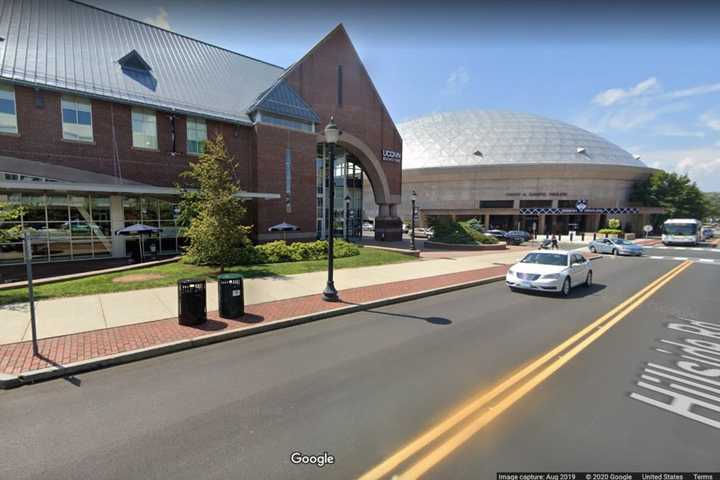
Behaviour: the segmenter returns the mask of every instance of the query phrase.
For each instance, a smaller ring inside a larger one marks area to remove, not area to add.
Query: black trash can
[[[198,325],[207,321],[206,300],[206,284],[205,280],[193,279],[178,280],[178,320],[180,325]]]
[[[222,274],[218,276],[218,286],[219,314],[221,318],[231,319],[238,318],[244,315],[244,300],[243,279],[242,275],[234,273]]]

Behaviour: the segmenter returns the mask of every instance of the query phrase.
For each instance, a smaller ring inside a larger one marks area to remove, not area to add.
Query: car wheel
[[[571,288],[570,278],[566,278],[564,282],[562,287],[561,294],[565,297],[569,296]]]
[[[613,249],[612,254],[616,256],[620,254],[619,253],[617,249]]]
[[[595,247],[594,246],[590,246],[589,248],[590,252],[595,253],[597,253],[597,251]]]
[[[593,278],[593,274],[592,271],[589,271],[586,278],[585,286],[586,288],[590,288],[592,285]]]

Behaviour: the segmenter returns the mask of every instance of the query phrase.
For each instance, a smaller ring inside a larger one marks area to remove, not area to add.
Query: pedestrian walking
[[[555,234],[553,234],[551,238],[551,241],[552,249],[557,249],[559,248],[558,244],[558,240]]]

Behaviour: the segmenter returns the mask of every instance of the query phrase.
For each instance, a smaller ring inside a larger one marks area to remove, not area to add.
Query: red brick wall
[[[324,127],[331,115],[335,116],[336,122],[341,130],[349,132],[360,139],[369,146],[381,162],[388,180],[391,194],[401,194],[401,164],[382,161],[382,150],[387,149],[402,152],[402,140],[393,122],[376,91],[363,65],[343,27],[339,26],[322,41],[288,73],[287,80],[313,108],[321,118],[320,128]],[[337,105],[337,77],[338,65],[342,65],[343,89],[343,104]]]
[[[311,233],[316,231],[316,170],[315,166],[316,150],[316,135],[281,128],[269,125],[257,125],[255,129],[257,154],[257,190],[263,192],[280,193],[282,198],[278,200],[260,200],[257,204],[257,232],[266,234],[270,226],[284,221],[300,227],[300,233]],[[285,181],[285,152],[288,147],[292,152],[291,188],[292,192],[291,204],[292,208],[291,214],[286,212]]]
[[[0,135],[0,155],[33,160],[109,175],[114,175],[113,161],[112,128],[114,123],[123,178],[154,185],[173,186],[178,179],[179,173],[186,169],[190,159],[194,158],[183,153],[186,148],[186,119],[182,116],[176,116],[176,156],[171,155],[172,145],[169,113],[157,111],[158,151],[151,151],[132,148],[131,106],[92,99],[93,144],[63,140],[59,93],[44,91],[39,92],[45,102],[42,108],[36,107],[36,92],[29,87],[15,86],[19,136]],[[223,134],[230,153],[234,155],[239,164],[238,180],[243,189],[253,190],[253,175],[251,161],[253,154],[253,134],[251,128],[222,123],[208,120],[208,137],[218,132]]]

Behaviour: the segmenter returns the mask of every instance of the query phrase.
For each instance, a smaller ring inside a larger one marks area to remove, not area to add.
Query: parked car
[[[616,238],[607,238],[603,239],[598,239],[591,242],[588,247],[591,252],[596,253],[609,253],[615,255],[626,255],[641,256],[643,253],[643,247],[627,240]]]
[[[415,231],[415,237],[418,238],[424,238],[431,239],[434,232],[431,226],[426,228],[422,227],[416,227],[414,231]]]
[[[560,250],[553,251],[534,251],[527,254],[520,262],[513,265],[506,274],[506,283],[511,290],[527,290],[545,292],[558,292],[564,296],[569,296],[571,288],[580,285],[591,286],[593,279],[592,265],[584,256],[576,252]]]
[[[505,241],[507,232],[503,230],[497,229],[490,229],[492,230],[487,230],[485,233],[498,239],[499,240]]]
[[[704,227],[702,231],[703,238],[706,240],[714,237],[714,229],[710,227]]]
[[[528,232],[520,230],[513,230],[515,231],[510,231],[505,234],[505,238],[509,244],[510,243],[517,245],[530,240],[530,235]]]
[[[363,222],[362,229],[364,231],[374,231],[374,226],[373,224],[369,222],[365,222],[364,224]]]

